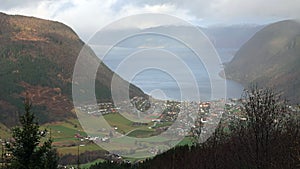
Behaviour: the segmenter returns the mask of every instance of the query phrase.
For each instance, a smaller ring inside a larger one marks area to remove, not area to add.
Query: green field
[[[5,139],[10,138],[11,134],[10,135],[10,130],[4,125],[1,123],[0,124],[0,133],[1,131],[0,137],[1,139]]]
[[[141,138],[145,138],[150,137],[154,134],[156,134],[156,132],[152,130],[147,130],[137,129],[132,131],[128,134],[127,135],[127,136],[132,137]]]
[[[173,123],[157,123],[149,122],[148,125],[133,126],[133,122],[124,117],[118,113],[113,113],[102,116],[105,118],[96,117],[85,114],[80,114],[81,123],[87,123],[92,124],[89,126],[99,126],[99,123],[103,123],[105,120],[111,127],[111,129],[118,133],[125,134],[127,137],[112,138],[110,143],[102,143],[105,148],[111,149],[128,151],[136,147],[135,138],[140,138],[143,140],[138,142],[142,145],[155,145],[159,146],[161,143],[163,147],[163,145],[168,142],[168,139],[160,136],[152,137],[157,134],[155,130],[149,127],[162,127],[171,125]],[[79,144],[79,152],[82,153],[89,151],[104,150],[94,143],[90,141],[84,139],[81,142],[80,139],[75,137],[75,135],[79,135],[83,137],[83,138],[87,136],[80,124],[78,119],[71,119],[62,122],[48,123],[41,126],[42,130],[46,129],[50,132],[53,139],[53,145],[57,150],[60,155],[70,154],[77,155],[78,151],[78,146]],[[1,137],[4,138],[4,137],[9,138],[10,134],[9,130],[3,125],[0,124]],[[90,136],[94,132],[96,136],[102,137],[101,132],[97,131],[97,127],[89,129]],[[136,155],[147,156],[148,152],[142,148],[140,148],[136,151]],[[179,145],[183,145],[190,144],[191,142],[190,138],[186,138],[181,141]],[[87,167],[94,163],[103,161],[101,159],[94,162],[85,165],[81,165],[82,168]],[[50,134],[46,137],[49,138]],[[118,128],[115,130],[116,126]]]
[[[123,134],[127,134],[127,133],[137,129],[142,129],[146,131],[147,131],[149,127],[153,126],[154,123],[153,122],[149,122],[148,125],[144,126],[133,126],[133,122],[129,120],[120,114],[118,113],[111,113],[113,114],[108,114],[103,116],[106,121],[110,124],[110,126],[119,128],[117,130],[117,131]]]
[[[186,137],[182,140],[180,140],[182,141],[178,143],[177,146],[182,146],[187,145],[192,146],[193,144],[192,139],[190,137]]]
[[[58,148],[58,153],[61,155],[69,154],[76,155],[78,154],[78,145],[74,145],[76,146],[64,147],[62,147]],[[93,143],[87,143],[89,144],[84,144],[84,146],[79,146],[79,153],[84,153],[86,151],[90,151],[103,150],[102,148],[97,145]]]

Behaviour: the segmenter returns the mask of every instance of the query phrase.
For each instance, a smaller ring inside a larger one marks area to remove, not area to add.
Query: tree
[[[256,86],[252,86],[249,90],[245,90],[243,97],[243,110],[245,118],[239,121],[239,125],[236,125],[235,133],[237,136],[237,143],[235,143],[236,154],[241,159],[241,164],[248,167],[258,169],[277,168],[291,166],[290,168],[294,168],[296,163],[296,159],[292,159],[288,154],[296,154],[291,151],[298,147],[298,142],[294,141],[299,139],[299,120],[296,116],[296,114],[291,112],[288,108],[286,100],[282,99],[280,95],[272,89],[266,88],[261,89]]]
[[[16,127],[12,129],[12,136],[13,138],[11,143],[7,145],[8,150],[11,152],[12,156],[10,168],[15,169],[56,169],[58,161],[58,156],[55,149],[52,148],[52,138],[47,139],[44,143],[41,142],[41,138],[46,136],[46,131],[42,131],[38,128],[40,127],[36,119],[34,114],[30,111],[32,106],[28,98],[24,101],[25,114],[20,117],[20,124],[22,125]]]

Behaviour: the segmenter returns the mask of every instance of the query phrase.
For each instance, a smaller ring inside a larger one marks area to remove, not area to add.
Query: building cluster
[[[126,102],[121,103],[119,107],[115,107],[114,104],[109,102],[105,103],[99,103],[96,105],[87,105],[77,108],[80,110],[92,115],[103,115],[117,112],[121,109],[133,113],[140,111],[147,115],[148,114],[158,114],[157,118],[150,119],[155,123],[148,129],[155,129],[157,134],[162,133],[167,130],[173,135],[183,136],[192,135],[193,129],[201,128],[201,134],[208,135],[212,133],[221,120],[225,125],[230,123],[234,120],[232,119],[247,120],[247,119],[243,110],[243,100],[239,99],[227,99],[229,100],[221,99],[212,101],[196,102],[182,101],[184,102],[172,101],[151,100],[140,97],[133,97],[128,103]],[[103,138],[88,138],[89,140],[96,141],[109,142],[110,137],[107,136]],[[145,126],[149,123],[133,122],[133,126]],[[288,109],[292,111],[299,111],[299,107],[288,106]]]
[[[93,104],[81,106],[82,107],[76,107],[76,109],[81,111],[82,112],[86,113],[90,115],[98,116],[107,114],[112,113],[116,113],[118,111],[118,107],[117,109],[111,102],[107,102],[103,103],[98,103],[93,105]]]

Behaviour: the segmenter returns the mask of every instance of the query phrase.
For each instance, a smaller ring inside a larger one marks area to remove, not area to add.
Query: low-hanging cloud
[[[3,10],[8,10],[14,8],[23,7],[27,7],[29,6],[38,4],[41,1],[37,0],[20,0],[22,1],[18,0],[0,0],[0,9]]]
[[[82,38],[86,39],[102,27],[116,20],[126,16],[148,12],[169,14],[195,23],[206,24],[210,23],[215,24],[226,23],[224,24],[255,22],[260,23],[283,19],[300,19],[300,0],[282,1],[284,0],[267,0],[263,1],[259,0],[244,1],[238,0],[196,0],[192,1],[174,0],[133,0],[129,1],[117,0],[102,0],[104,1],[95,0],[24,0],[20,1],[14,0],[0,0],[0,10],[8,13],[34,16],[63,22],[75,29]]]

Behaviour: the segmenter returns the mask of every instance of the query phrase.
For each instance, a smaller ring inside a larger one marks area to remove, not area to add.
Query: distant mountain
[[[143,29],[137,29],[133,28],[113,30],[104,30],[108,32],[102,33],[100,37],[108,40],[104,41],[99,42],[96,41],[92,43],[110,46],[115,41],[114,37],[121,37],[130,34],[137,34],[119,43],[114,47],[120,47],[121,50],[128,49],[155,48],[165,49],[175,53],[182,51],[187,48],[183,43],[171,38],[166,36],[161,35],[165,33],[171,33],[177,36],[179,39],[181,35],[185,38],[189,38],[190,42],[198,43],[200,39],[196,39],[193,34],[199,34],[199,32],[195,31],[194,27],[189,26],[169,25],[165,25],[161,26],[147,28]],[[251,25],[246,24],[242,25],[231,25],[229,26],[225,25],[211,26],[206,28],[202,27],[198,27],[208,38],[212,43],[220,55],[221,63],[226,63],[230,61],[239,48],[245,43],[258,31],[262,29],[265,25]],[[104,53],[100,49],[94,48],[95,52]],[[162,34],[152,34],[151,34],[149,32],[158,32]],[[149,33],[149,34],[142,34],[142,36],[138,33]],[[192,35],[189,37],[185,36],[187,34]],[[95,39],[101,39],[99,37]]]
[[[73,105],[71,100],[72,96],[72,75],[75,63],[80,51],[84,44],[72,29],[61,23],[31,17],[19,16],[13,16],[0,13],[0,121],[8,126],[16,125],[18,114],[23,111],[23,105],[22,101],[28,92],[32,100],[34,107],[33,111],[38,113],[39,120],[43,122],[55,121],[76,116],[72,113]],[[110,89],[112,77],[114,73],[103,64],[99,66],[95,83],[97,99],[102,100],[110,100],[111,96]],[[143,91],[130,84],[130,95],[144,95]],[[92,50],[88,49],[91,56],[97,61],[97,57]],[[119,78],[120,83],[125,85],[129,83]],[[121,87],[119,91],[126,92]]]
[[[238,49],[252,37],[257,31],[261,30],[264,26],[265,25],[250,25],[244,24],[246,25],[241,25],[221,26],[213,26],[206,28],[201,28],[203,31],[205,33],[215,46],[217,48],[225,48]]]
[[[214,26],[205,28],[200,26],[199,29],[205,33],[215,46],[217,48],[231,48],[238,49],[254,35],[258,31],[264,27],[263,25],[233,25],[229,26]],[[118,44],[119,47],[130,48],[137,48],[145,46],[173,48],[178,46],[178,42],[175,41],[163,36],[157,37],[157,35],[145,35],[141,36],[135,36],[134,38],[128,39]],[[172,33],[180,35],[185,34],[185,32],[195,32],[193,27],[185,26],[179,26],[170,25],[166,26],[160,26],[142,29],[127,29],[115,31],[116,30],[107,30],[112,32],[107,33],[108,36],[115,35],[120,35],[133,32],[135,33],[140,32],[159,32],[163,33],[172,31]],[[109,37],[105,37],[108,41],[105,42],[109,44]],[[192,39],[194,38],[190,36],[191,40],[197,41],[197,39]]]
[[[250,83],[256,83],[263,86],[275,87],[283,92],[285,97],[293,103],[300,103],[300,68],[300,25],[298,22],[290,20],[286,20],[269,25],[257,33],[245,44],[241,48],[236,54],[232,61],[225,67],[226,77],[230,79],[233,79],[246,85]]]

